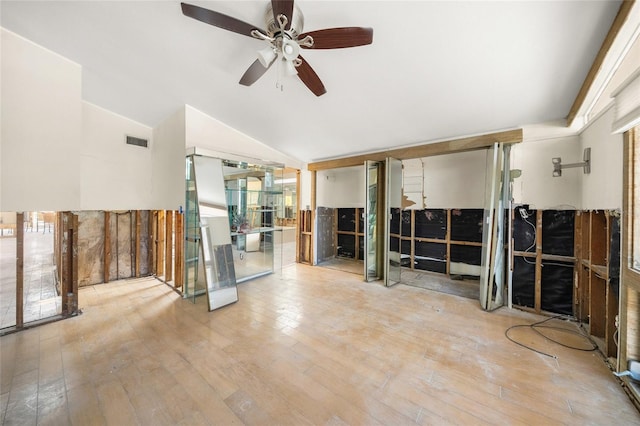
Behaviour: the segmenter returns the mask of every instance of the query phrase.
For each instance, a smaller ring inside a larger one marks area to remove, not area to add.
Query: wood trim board
[[[392,149],[347,157],[310,163],[307,167],[309,171],[314,171],[363,165],[365,161],[383,161],[388,157],[392,157],[400,160],[426,157],[487,148],[492,146],[496,143],[518,143],[523,141],[523,130],[519,129],[511,130],[475,136],[430,143],[408,147]]]

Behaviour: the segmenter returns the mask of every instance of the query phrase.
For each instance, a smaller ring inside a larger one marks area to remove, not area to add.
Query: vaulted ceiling
[[[361,26],[374,28],[373,45],[346,49],[303,51],[304,56],[322,80],[328,92],[317,98],[296,78],[283,79],[279,88],[276,65],[250,88],[237,83],[265,43],[217,28],[183,16],[179,1],[1,1],[0,8],[1,26],[76,62],[83,66],[83,99],[152,127],[186,103],[259,141],[305,162],[462,136],[496,131],[565,118],[619,9],[620,1],[516,1],[512,2],[456,1],[295,1],[304,14],[304,31],[334,27]],[[268,1],[191,1],[196,5],[217,11],[263,28]]]

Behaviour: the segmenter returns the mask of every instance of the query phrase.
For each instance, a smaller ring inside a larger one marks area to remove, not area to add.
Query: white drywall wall
[[[356,166],[320,171],[317,172],[317,183],[316,198],[318,207],[340,208],[355,207],[363,208],[365,203],[364,190],[364,166]]]
[[[426,208],[483,208],[485,196],[485,182],[487,150],[465,152],[422,158],[424,173],[424,192]]]
[[[622,198],[623,176],[622,172],[623,160],[623,134],[612,134],[611,130],[614,117],[614,108],[609,108],[600,117],[593,121],[589,125],[580,135],[580,143],[581,149],[591,147],[591,173],[582,176],[581,192],[582,196],[582,209],[586,210],[609,209],[620,209],[622,205]]]
[[[148,127],[89,103],[83,102],[83,109],[81,168],[81,210],[140,210],[156,208],[151,199],[152,187],[151,179],[152,171],[152,151],[154,147],[152,139],[152,129]],[[125,144],[125,139],[127,135],[149,140],[148,148]]]
[[[2,156],[0,160],[0,210],[9,211],[65,210],[76,210],[80,208],[80,163],[82,120],[81,85],[81,67],[66,59],[2,28],[0,32],[1,44],[1,129],[0,140]]]
[[[177,210],[180,206],[184,206],[185,194],[185,111],[182,107],[153,130],[153,141],[151,157],[152,171],[151,175],[152,187],[151,199],[154,209],[172,209]]]
[[[513,186],[513,196],[515,204],[527,204],[534,209],[581,209],[581,191],[582,169],[564,169],[561,177],[553,177],[553,170],[552,157],[561,157],[563,163],[568,164],[582,161],[582,152],[580,146],[579,136],[570,134],[568,128],[559,124],[553,124],[524,127],[524,142],[512,145],[511,169],[522,169],[522,176],[515,180]]]
[[[287,156],[211,117],[188,105],[185,106],[186,140],[186,148],[194,147],[246,157],[248,159],[254,159],[258,162],[274,162],[281,163],[288,167],[302,169],[305,163]]]
[[[301,169],[300,178],[300,205],[298,206],[298,210],[303,210],[307,209],[307,205],[311,209],[311,172],[306,169]]]

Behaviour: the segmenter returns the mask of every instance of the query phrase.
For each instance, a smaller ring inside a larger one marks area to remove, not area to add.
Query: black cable
[[[532,324],[516,325],[512,326],[505,330],[505,337],[512,342],[520,346],[542,355],[556,359],[557,359],[557,356],[546,353],[517,341],[508,335],[512,329],[521,328],[530,328],[539,335],[552,342],[570,349],[589,352],[598,349],[597,345],[587,336],[574,330],[571,330],[563,327],[551,326],[544,326],[545,323],[554,319],[562,318],[562,315],[558,315]],[[587,349],[587,348],[576,347],[569,345],[563,343],[551,338],[541,332],[536,328],[545,328],[573,334],[583,337],[591,343],[592,347]]]

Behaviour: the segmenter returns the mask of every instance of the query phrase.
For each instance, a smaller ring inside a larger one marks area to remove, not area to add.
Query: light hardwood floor
[[[402,285],[387,289],[376,283],[363,283],[357,275],[296,264],[276,274],[239,285],[239,303],[207,313],[204,297],[195,304],[183,299],[165,284],[149,278],[116,282],[80,290],[81,316],[0,338],[1,376],[1,417],[4,424],[142,425],[183,424],[401,425],[406,424],[640,424],[639,414],[597,353],[571,350],[550,343],[520,328],[512,335],[558,357],[552,359],[521,348],[505,339],[504,330],[511,325],[531,323],[540,318],[532,314],[504,309],[491,313],[481,312],[476,301]]]

